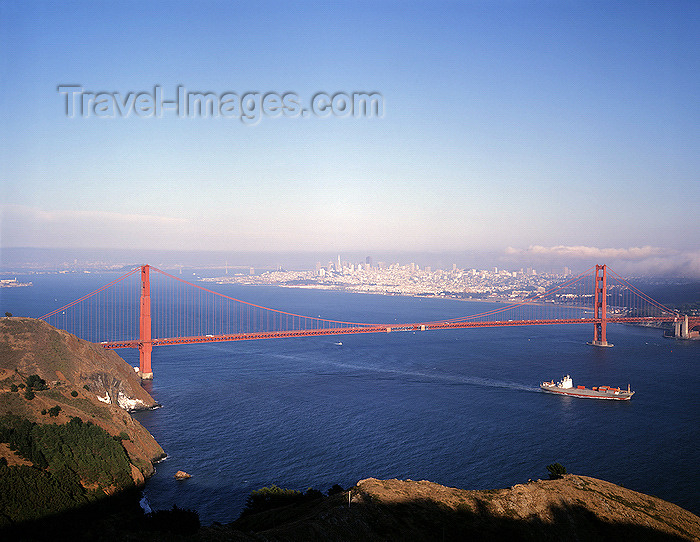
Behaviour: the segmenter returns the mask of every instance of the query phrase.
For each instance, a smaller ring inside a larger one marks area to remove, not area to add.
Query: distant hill
[[[133,369],[115,353],[54,328],[43,321],[27,318],[0,318],[0,469],[4,469],[0,485],[4,484],[0,498],[0,525],[40,517],[43,510],[47,514],[68,509],[142,484],[154,471],[153,462],[165,456],[164,452],[147,430],[125,410],[151,408],[158,405],[143,388]],[[34,491],[25,490],[33,485]]]

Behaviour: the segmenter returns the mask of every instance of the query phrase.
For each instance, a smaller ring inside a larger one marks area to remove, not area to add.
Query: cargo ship
[[[542,382],[539,387],[545,392],[578,397],[599,399],[622,400],[629,400],[635,392],[630,390],[629,384],[626,390],[606,386],[602,386],[587,388],[584,386],[573,386],[573,382],[570,376],[566,375],[562,380],[556,383],[553,380],[549,382]]]

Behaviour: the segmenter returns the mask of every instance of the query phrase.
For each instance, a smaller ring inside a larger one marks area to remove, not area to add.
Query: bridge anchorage
[[[493,303],[491,309],[475,314],[435,321],[396,323],[361,323],[312,317],[261,306],[228,296],[190,282],[148,265],[142,265],[104,286],[40,318],[83,339],[99,343],[106,349],[134,348],[139,350],[139,367],[135,368],[143,380],[153,379],[151,360],[153,347],[184,344],[366,333],[417,332],[444,329],[580,324],[593,326],[593,339],[588,343],[598,347],[612,347],[607,338],[607,325],[614,323],[666,328],[678,339],[700,339],[700,316],[681,315],[652,299],[604,265],[597,265],[578,276],[537,292],[513,292],[509,303]]]

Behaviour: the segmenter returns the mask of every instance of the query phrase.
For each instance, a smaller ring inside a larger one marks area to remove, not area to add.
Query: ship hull
[[[567,388],[560,388],[555,385],[551,386],[541,384],[540,387],[545,392],[554,394],[578,397],[595,399],[616,400],[624,401],[630,399],[634,392],[621,391],[617,392],[611,391],[600,391],[589,389]]]

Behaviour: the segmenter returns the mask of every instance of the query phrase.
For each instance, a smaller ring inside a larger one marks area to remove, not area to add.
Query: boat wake
[[[460,385],[469,385],[496,388],[510,389],[529,392],[541,392],[540,387],[534,387],[514,382],[509,382],[473,376],[467,376],[439,373],[436,367],[435,372],[411,371],[368,365],[359,365],[328,360],[319,360],[307,354],[301,355],[294,353],[276,353],[264,352],[265,356],[279,359],[309,362],[316,362],[324,366],[330,366],[364,372],[368,372],[415,378],[433,382],[441,382]],[[340,346],[343,342],[335,342],[334,345]],[[214,347],[218,345],[212,344],[208,347]]]
[[[539,387],[533,387],[514,382],[510,382],[472,376],[465,376],[450,374],[432,373],[420,371],[409,371],[372,366],[365,366],[343,363],[337,363],[329,362],[329,364],[337,367],[362,371],[417,378],[428,381],[479,386],[486,387],[510,389],[522,391],[540,393]]]

